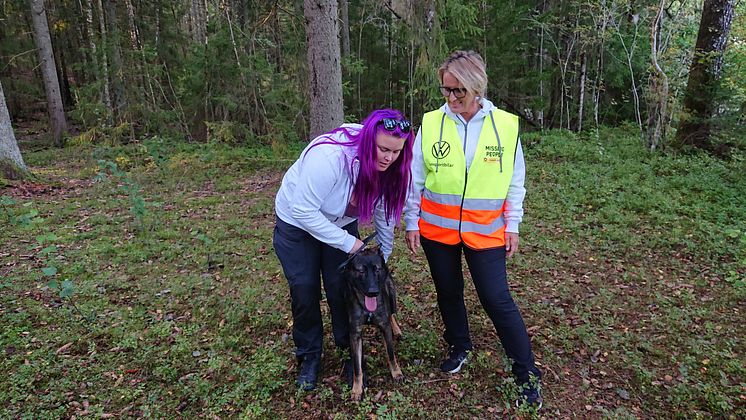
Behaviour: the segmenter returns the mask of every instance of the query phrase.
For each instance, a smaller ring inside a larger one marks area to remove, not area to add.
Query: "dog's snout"
[[[375,271],[372,267],[367,267],[366,274],[366,285],[365,289],[364,294],[369,297],[376,297],[379,295],[380,291],[377,273]]]
[[[365,295],[369,297],[375,297],[379,295],[380,291],[380,289],[377,281],[372,281],[368,283],[367,291],[366,289],[365,294]]]
[[[371,297],[377,297],[380,293],[380,291],[377,285],[372,285],[372,286],[368,288],[368,289],[365,293],[366,296]]]

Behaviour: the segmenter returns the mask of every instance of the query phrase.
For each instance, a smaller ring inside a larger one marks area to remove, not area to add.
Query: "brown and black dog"
[[[364,393],[362,361],[363,357],[362,338],[362,329],[364,324],[372,324],[378,327],[383,334],[386,350],[388,365],[393,379],[398,382],[404,378],[396,357],[394,347],[394,336],[401,337],[401,331],[393,316],[396,311],[396,291],[392,276],[386,265],[383,255],[379,247],[362,250],[349,261],[344,270],[344,277],[347,284],[346,295],[350,325],[350,349],[353,368],[353,380],[351,394],[352,400],[359,401]]]

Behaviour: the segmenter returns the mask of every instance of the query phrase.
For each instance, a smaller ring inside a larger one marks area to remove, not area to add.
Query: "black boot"
[[[304,356],[301,363],[300,370],[296,383],[301,390],[308,391],[315,389],[321,364],[320,361],[320,355],[316,354],[310,354]]]

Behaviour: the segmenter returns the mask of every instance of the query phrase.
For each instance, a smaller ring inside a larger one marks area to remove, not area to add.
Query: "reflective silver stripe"
[[[460,206],[462,201],[461,195],[451,194],[442,194],[433,192],[426,188],[424,191],[424,197],[429,200],[439,204],[452,205]]]
[[[480,210],[493,211],[498,210],[502,207],[505,200],[501,199],[465,199],[463,204],[463,208],[469,210]]]
[[[436,226],[447,229],[458,231],[459,227],[459,220],[455,219],[447,218],[430,213],[425,211],[421,211],[420,217],[425,221]]]
[[[502,207],[505,200],[501,199],[487,199],[469,198],[463,200],[463,208],[469,210],[482,210],[493,211],[498,210]],[[461,195],[449,194],[441,194],[433,192],[428,189],[424,189],[424,197],[431,201],[439,204],[461,206],[462,204],[462,199]]]
[[[505,221],[502,215],[487,225],[471,222],[461,222],[461,232],[466,233],[476,233],[485,235],[489,235],[505,226]],[[422,210],[420,217],[425,221],[441,228],[449,229],[458,231],[459,227],[459,220],[455,219],[447,218],[430,213]]]
[[[490,225],[485,225],[472,222],[462,222],[461,231],[463,233],[477,233],[485,235],[489,235],[493,233],[499,229],[505,226],[505,221],[502,215],[489,224]]]

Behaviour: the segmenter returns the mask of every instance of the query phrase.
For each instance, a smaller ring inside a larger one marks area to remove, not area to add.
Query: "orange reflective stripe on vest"
[[[421,203],[420,229],[425,237],[442,243],[453,244],[459,243],[465,237],[464,242],[477,249],[497,247],[504,245],[504,235],[499,232],[504,232],[505,222],[502,215],[504,203],[503,199],[464,199],[461,206],[461,196],[445,194],[438,194],[425,189]]]

